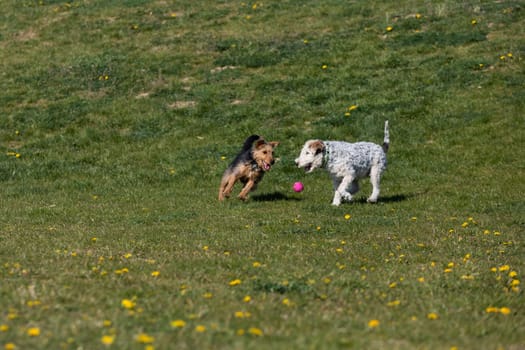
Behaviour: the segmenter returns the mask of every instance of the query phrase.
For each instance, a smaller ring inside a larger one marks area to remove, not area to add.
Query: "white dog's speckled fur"
[[[375,203],[378,199],[380,191],[380,179],[382,174],[386,168],[387,163],[386,154],[390,143],[389,134],[388,121],[386,121],[384,131],[384,141],[382,146],[369,142],[362,142],[352,143],[337,141],[310,140],[305,143],[298,158],[294,161],[299,168],[304,168],[307,174],[318,168],[324,167],[331,175],[335,192],[332,204],[336,206],[340,205],[342,201],[351,201],[353,196],[359,189],[358,180],[369,176],[373,189],[372,193],[368,199],[368,202]]]

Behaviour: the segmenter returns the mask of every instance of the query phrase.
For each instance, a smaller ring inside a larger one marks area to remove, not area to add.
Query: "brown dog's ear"
[[[318,139],[310,144],[310,147],[311,149],[316,155],[324,151],[325,147],[324,143]]]
[[[272,141],[268,143],[272,148],[278,147],[277,146],[281,143],[276,141]]]
[[[266,144],[266,141],[263,139],[261,138],[255,142],[254,147],[256,149],[258,149]]]

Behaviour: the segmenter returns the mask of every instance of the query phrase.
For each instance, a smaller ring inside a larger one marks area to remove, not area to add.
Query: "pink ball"
[[[304,185],[300,182],[295,182],[293,185],[293,190],[296,192],[302,192],[304,189]]]

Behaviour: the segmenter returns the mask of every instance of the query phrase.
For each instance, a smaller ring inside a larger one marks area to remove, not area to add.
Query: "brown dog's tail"
[[[384,141],[382,147],[385,153],[387,153],[389,148],[390,141],[389,132],[389,126],[388,121],[389,120],[385,121],[384,134]]]

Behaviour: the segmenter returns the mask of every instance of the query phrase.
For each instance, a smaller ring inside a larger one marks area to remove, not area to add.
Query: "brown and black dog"
[[[246,139],[240,152],[224,172],[220,186],[218,199],[221,201],[229,197],[236,182],[239,181],[244,185],[238,197],[240,200],[246,200],[249,192],[255,190],[258,184],[262,179],[265,173],[270,170],[275,161],[273,154],[273,150],[280,143],[274,141],[270,142],[266,142],[263,138],[257,135],[251,135]]]

